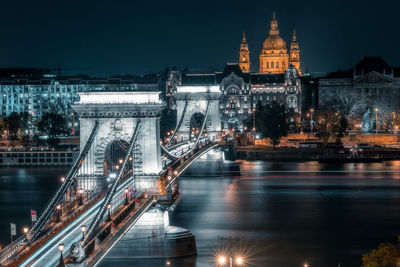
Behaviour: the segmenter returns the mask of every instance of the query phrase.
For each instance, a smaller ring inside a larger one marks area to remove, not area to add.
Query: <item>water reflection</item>
[[[218,160],[218,155],[208,155],[188,169],[180,181],[181,199],[171,219],[172,224],[190,229],[196,236],[198,256],[179,259],[170,259],[172,266],[200,267],[213,265],[220,245],[218,237],[232,238],[240,249],[245,252],[248,266],[288,266],[301,266],[305,261],[311,266],[354,266],[360,266],[361,254],[377,246],[381,242],[394,241],[399,233],[398,222],[400,218],[400,161],[373,163],[320,164],[316,162],[250,162],[228,163]],[[0,174],[0,212],[5,215],[0,218],[0,236],[2,244],[9,240],[9,221],[17,222],[18,226],[29,224],[29,208],[41,209],[58,184],[58,179],[66,170],[46,169],[46,173],[39,169],[1,169]],[[100,266],[165,266],[166,259],[106,259]]]

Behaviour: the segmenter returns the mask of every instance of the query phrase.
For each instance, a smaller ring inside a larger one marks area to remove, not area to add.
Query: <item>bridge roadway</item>
[[[84,225],[88,226],[96,215],[98,210],[102,203],[101,198],[91,205],[89,208],[70,223],[66,224],[55,236],[48,240],[37,249],[33,251],[27,249],[18,253],[19,255],[10,262],[10,266],[55,266],[59,261],[59,257],[60,253],[57,246],[62,243],[64,244],[66,249],[64,254],[68,255],[68,248],[73,244],[80,241],[82,237],[81,226]],[[174,179],[167,184],[167,186],[173,182],[186,168],[193,160],[194,152],[190,153],[193,155],[185,155],[193,148],[194,142],[184,142],[171,147],[168,149],[170,153],[178,157],[178,158],[184,156],[190,163],[186,162],[177,175],[174,175]],[[131,179],[127,179],[118,186],[118,191],[114,198],[118,198],[124,200],[124,190],[127,185],[132,182]],[[175,165],[174,168],[181,166],[182,161],[179,159],[174,162],[168,159],[166,161],[167,165]],[[202,146],[207,142],[205,138],[198,143]],[[164,172],[165,176],[168,172]],[[215,144],[211,147],[214,148]],[[200,155],[201,157],[205,152]]]

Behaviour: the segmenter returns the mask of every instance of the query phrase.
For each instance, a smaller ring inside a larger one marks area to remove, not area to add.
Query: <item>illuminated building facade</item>
[[[293,37],[290,49],[290,53],[289,55],[286,47],[286,43],[280,35],[279,36],[278,22],[275,17],[275,12],[270,26],[269,35],[265,40],[263,44],[262,50],[259,57],[260,65],[259,69],[259,73],[268,74],[280,74],[285,73],[289,66],[292,65],[297,69],[297,71],[300,75],[302,74],[301,69],[300,51],[298,43],[296,37],[295,32],[293,32]]]
[[[206,86],[213,87],[218,86],[221,94],[219,101],[218,110],[221,122],[221,127],[225,129],[232,128],[243,129],[244,122],[252,117],[252,110],[256,107],[259,102],[264,105],[268,104],[274,101],[282,104],[295,113],[301,113],[301,98],[302,84],[301,79],[296,69],[291,65],[283,74],[263,74],[259,73],[243,72],[240,64],[234,63],[228,63],[222,72],[205,72],[201,73],[183,72],[178,75],[176,74],[170,75],[167,84],[166,90],[173,96],[180,87],[185,87],[189,86],[195,91],[198,86],[198,90]],[[174,108],[174,99],[172,96],[170,107]]]
[[[121,76],[105,78],[93,78],[86,76],[79,76],[57,77],[54,75],[45,74],[36,76],[24,77],[15,77],[11,76],[0,78],[0,101],[1,105],[0,112],[0,117],[8,116],[14,112],[21,114],[25,112],[32,116],[32,121],[40,117],[47,112],[54,112],[63,115],[67,118],[71,117],[71,104],[79,100],[78,92],[83,91],[97,91],[106,90],[117,91],[152,90],[158,90],[157,77],[153,77]]]
[[[392,122],[399,113],[400,107],[400,68],[391,67],[385,61],[378,57],[364,57],[355,67],[345,71],[340,71],[331,73],[326,76],[319,79],[318,92],[318,107],[328,106],[344,113],[348,118],[353,120],[352,126],[359,125],[363,116],[369,108],[373,118],[378,117],[378,128],[391,127]]]
[[[248,45],[246,39],[245,33],[243,33],[242,43],[241,44],[239,56],[239,66],[243,73],[249,73],[250,71],[250,57]]]

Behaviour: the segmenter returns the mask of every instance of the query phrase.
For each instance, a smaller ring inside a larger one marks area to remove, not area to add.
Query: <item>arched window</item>
[[[274,68],[274,62],[271,62],[271,68]]]
[[[277,60],[276,64],[276,68],[279,68],[279,62]]]
[[[266,64],[266,67],[269,68],[269,62],[266,62],[267,66]]]

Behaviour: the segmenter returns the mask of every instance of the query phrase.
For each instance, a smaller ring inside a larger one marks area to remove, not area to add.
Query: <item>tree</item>
[[[384,243],[380,244],[378,248],[373,250],[369,253],[363,255],[362,260],[363,264],[362,267],[393,267],[397,266],[400,262],[400,249],[398,241],[396,244],[390,243]]]
[[[48,138],[47,143],[52,147],[57,147],[59,142],[58,135],[64,134],[68,132],[67,127],[66,119],[62,116],[58,114],[54,113],[47,113],[42,116],[42,117],[38,123],[38,130],[48,135]]]
[[[0,137],[3,133],[3,131],[7,129],[7,128],[6,124],[4,120],[0,120]]]
[[[262,133],[263,136],[271,139],[274,149],[280,142],[281,137],[287,136],[289,128],[288,119],[288,113],[284,105],[282,105],[274,101],[266,106],[258,105],[256,112],[256,123],[257,131]]]
[[[8,134],[9,138],[11,141],[11,146],[14,147],[15,145],[15,143],[18,139],[18,133],[22,123],[21,124],[21,119],[19,114],[15,112],[14,112],[9,115],[10,116],[5,117],[4,121],[6,126],[7,131],[8,129]]]
[[[339,115],[335,110],[329,109],[321,109],[323,110],[318,110],[317,114],[316,127],[316,136],[320,138],[326,147],[330,138],[333,138],[337,144],[341,144],[341,139],[347,131],[348,127],[348,120],[344,114]]]

